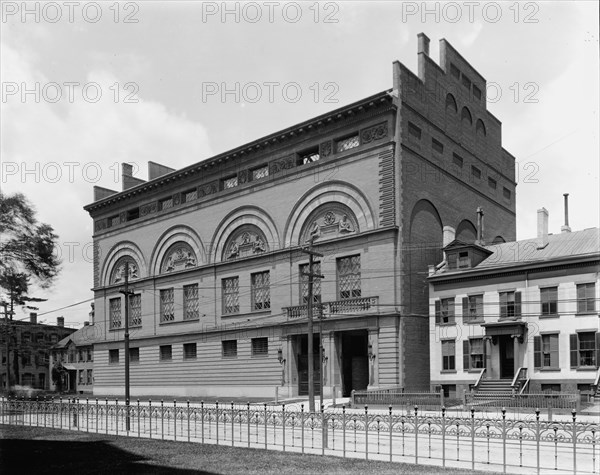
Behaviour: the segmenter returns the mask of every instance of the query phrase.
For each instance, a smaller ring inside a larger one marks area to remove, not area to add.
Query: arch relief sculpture
[[[302,236],[300,244],[308,242],[312,239],[314,241],[334,238],[358,232],[358,226],[356,218],[350,209],[343,205],[339,204],[337,205],[326,205],[318,209],[309,216],[305,229],[301,236]]]
[[[228,238],[225,244],[222,261],[252,256],[261,253],[268,252],[269,247],[265,237],[261,230],[257,226],[251,225],[243,225]]]
[[[161,265],[161,274],[176,271],[188,269],[197,266],[197,258],[195,253],[189,244],[183,242],[179,242],[172,245],[167,252],[166,252]]]

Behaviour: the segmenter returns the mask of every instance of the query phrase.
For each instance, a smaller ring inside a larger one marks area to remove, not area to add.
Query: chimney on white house
[[[450,226],[444,226],[443,229],[443,247],[445,247],[453,241],[455,240],[455,233],[456,233],[454,228]]]
[[[561,228],[561,232],[571,232],[571,229],[569,225],[568,214],[568,198],[569,194],[567,193],[563,193],[564,199],[564,216],[565,222],[563,226]]]
[[[64,327],[64,317],[60,316],[62,317],[57,317],[57,326],[60,327]]]
[[[37,324],[37,313],[33,312],[30,312],[30,323],[33,324]]]
[[[420,33],[416,36],[418,36],[418,76],[421,81],[425,82],[425,63],[426,61],[425,56],[429,56],[429,46],[430,40],[424,33]]]
[[[538,220],[537,225],[537,229],[538,249],[544,248],[548,243],[548,218],[549,212],[544,208],[542,208],[537,211]]]

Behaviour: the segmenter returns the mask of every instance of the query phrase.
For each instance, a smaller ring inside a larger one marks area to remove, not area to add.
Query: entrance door
[[[298,381],[299,385],[298,390],[298,394],[302,396],[308,395],[308,335],[301,335],[299,338],[298,371]],[[320,337],[315,334],[313,341],[313,378],[315,391],[315,395],[320,395],[320,374],[319,353]]]
[[[513,378],[515,370],[514,365],[514,346],[512,337],[509,335],[500,335],[499,338],[500,366],[500,377],[503,379]]]
[[[352,390],[362,390],[366,389],[369,383],[368,339],[368,331],[360,331],[344,332],[342,335],[342,366],[343,388],[343,396],[346,397],[350,396]]]

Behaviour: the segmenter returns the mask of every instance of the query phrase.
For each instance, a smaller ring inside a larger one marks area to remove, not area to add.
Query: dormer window
[[[470,266],[470,259],[469,252],[467,251],[463,251],[458,253],[458,268],[469,268]]]

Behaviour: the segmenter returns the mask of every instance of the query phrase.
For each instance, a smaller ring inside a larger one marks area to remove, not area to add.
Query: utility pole
[[[5,325],[6,347],[6,383],[7,395],[10,388],[10,339],[11,333],[9,327],[9,314],[7,310],[7,302],[3,301],[2,304],[4,308]]]
[[[129,277],[129,262],[125,261],[125,288],[119,292],[125,294],[125,331],[124,335],[125,369],[125,394],[126,416],[126,430],[130,431],[130,414],[129,410],[130,400],[130,374],[129,367],[130,363],[129,354],[129,298],[133,293],[133,291],[129,291],[128,283]]]
[[[308,277],[308,300],[307,305],[308,327],[307,329],[308,333],[308,381],[309,403],[309,412],[315,412],[314,399],[314,365],[313,342],[314,331],[313,328],[313,280],[315,276],[321,278],[324,276],[313,274],[314,256],[323,257],[323,254],[313,251],[313,244],[314,236],[311,236],[308,249],[304,248],[302,250],[303,253],[309,254],[309,271],[307,275]]]

